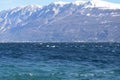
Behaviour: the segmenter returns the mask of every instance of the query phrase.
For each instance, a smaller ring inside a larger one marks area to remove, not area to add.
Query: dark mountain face
[[[109,41],[120,42],[120,8],[113,9],[109,8],[93,6],[93,3],[91,2],[85,2],[87,3],[75,4],[76,3],[57,4],[53,3],[47,6],[42,7],[38,6],[34,6],[32,5],[25,7],[12,9],[7,11],[1,11],[0,14],[0,41],[33,41],[52,42],[56,41],[59,42],[80,42],[78,41],[96,42],[100,41],[104,42]]]

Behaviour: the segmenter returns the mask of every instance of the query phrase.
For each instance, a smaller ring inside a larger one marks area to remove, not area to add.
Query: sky
[[[20,6],[28,5],[33,4],[33,5],[37,4],[38,5],[43,5],[41,6],[49,4],[53,2],[62,1],[69,2],[73,2],[77,0],[0,0],[0,11],[3,10],[5,10],[13,8]],[[120,5],[120,0],[105,0],[107,1],[115,3],[119,3]]]

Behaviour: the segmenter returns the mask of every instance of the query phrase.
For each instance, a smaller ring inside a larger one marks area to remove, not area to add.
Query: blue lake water
[[[0,46],[0,80],[120,80],[120,43],[1,43]]]

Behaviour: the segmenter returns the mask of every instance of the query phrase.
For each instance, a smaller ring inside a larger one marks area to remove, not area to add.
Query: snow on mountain
[[[87,1],[80,0],[73,2],[65,2],[59,1],[45,6],[33,5],[23,6],[8,10],[2,11],[0,13],[0,41],[47,41],[73,41],[115,41],[120,42],[120,21],[120,4],[116,4],[108,2],[101,0],[95,0]]]
[[[30,5],[26,6],[23,6],[17,7],[13,9],[8,10],[0,12],[0,17],[1,21],[0,22],[0,28],[1,26],[0,30],[4,31],[3,32],[7,30],[8,29],[10,29],[7,27],[14,26],[12,27],[16,26],[23,21],[29,17],[35,12],[38,10],[42,9],[42,6],[36,5]]]
[[[90,1],[91,5],[91,6],[88,7],[96,7],[100,8],[113,9],[120,9],[120,4],[111,3],[103,0],[92,0]]]
[[[97,8],[104,8],[104,9],[120,9],[120,4],[112,3],[111,2],[108,2],[104,0],[90,0],[90,1],[85,1],[85,0],[77,0],[78,1],[72,2],[72,4],[79,6],[79,5],[86,5],[85,8],[94,8],[97,7]],[[54,4],[63,6],[67,4],[70,4],[70,2],[63,2],[63,1],[59,1],[54,3]],[[87,4],[87,5],[86,5]]]
[[[61,7],[65,5],[71,3],[69,2],[57,1],[59,2],[54,2],[53,4],[58,5],[62,6]]]
[[[30,12],[30,15],[33,11],[34,13],[37,9],[41,9],[43,7],[39,5],[29,5],[27,6],[21,6],[10,10],[10,14],[12,15],[14,13],[21,11],[23,13],[20,15],[24,15],[26,12]]]
[[[78,5],[78,6],[86,3],[88,1],[82,0],[78,0],[74,2],[71,3],[77,5]]]

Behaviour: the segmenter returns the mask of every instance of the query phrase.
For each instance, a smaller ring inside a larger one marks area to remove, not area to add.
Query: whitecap
[[[33,76],[33,74],[31,73],[28,74],[31,76]]]
[[[46,47],[50,47],[50,45],[46,45]]]
[[[50,47],[54,48],[57,46],[54,45]]]

